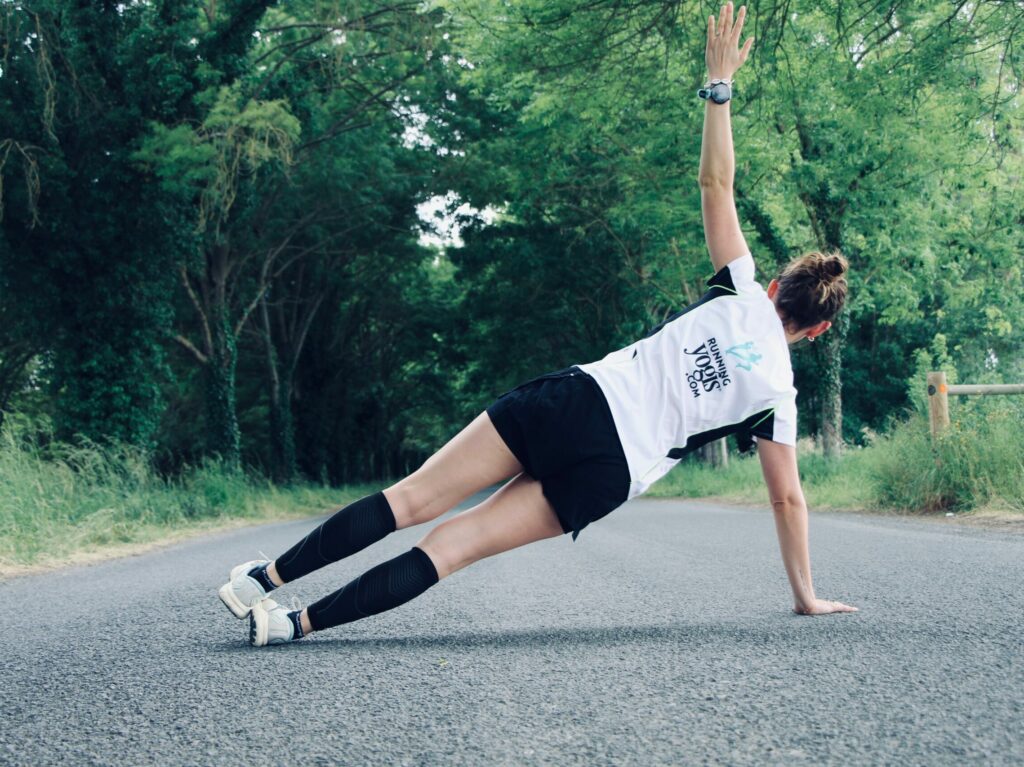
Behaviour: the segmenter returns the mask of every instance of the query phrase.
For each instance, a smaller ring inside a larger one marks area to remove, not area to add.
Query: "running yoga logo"
[[[716,338],[712,337],[693,350],[683,349],[684,354],[693,358],[694,370],[686,376],[692,395],[696,398],[703,394],[727,387],[731,382],[725,356],[730,355],[736,359],[736,366],[742,370],[751,371],[764,357],[756,350],[753,340],[726,348],[724,355],[720,350]]]
[[[684,354],[693,358],[694,370],[686,376],[692,395],[696,398],[703,393],[707,393],[723,388],[731,383],[724,357],[719,348],[716,338],[712,337],[693,350],[683,349]]]
[[[757,352],[752,341],[749,341],[742,344],[735,345],[726,350],[726,354],[735,356],[738,360],[737,367],[747,371],[752,371],[754,365],[758,364],[764,356]]]

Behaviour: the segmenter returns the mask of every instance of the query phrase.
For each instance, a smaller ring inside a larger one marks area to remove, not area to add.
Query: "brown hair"
[[[849,264],[844,256],[836,250],[828,253],[812,252],[791,261],[782,271],[777,278],[779,285],[775,303],[786,324],[794,332],[834,318],[841,311],[846,298],[848,285],[845,274]]]

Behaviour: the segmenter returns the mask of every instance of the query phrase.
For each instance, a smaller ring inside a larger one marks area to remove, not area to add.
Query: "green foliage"
[[[802,446],[800,452],[800,478],[810,508],[847,508],[857,509],[874,508],[877,496],[870,478],[872,457],[875,447],[852,449],[844,453],[840,461],[827,458],[817,449],[810,446]],[[692,458],[683,462],[652,487],[649,494],[655,497],[715,498],[737,502],[768,504],[769,501],[758,457],[732,455],[727,468],[716,468]]]
[[[242,92],[240,82],[215,89],[216,96],[209,100],[204,92],[196,95],[197,102],[211,101],[209,110],[201,125],[194,129],[184,125],[169,127],[157,122],[150,123],[151,132],[132,157],[154,173],[170,196],[189,198],[192,192],[199,199],[197,229],[200,234],[212,224],[216,236],[229,215],[238,195],[240,182],[270,162],[286,167],[293,162],[293,148],[302,128],[284,100],[256,101]]]
[[[952,427],[933,445],[926,417],[916,417],[894,429],[879,442],[872,468],[872,479],[875,489],[875,502],[879,507],[905,511],[968,510],[989,505],[1002,506],[1024,512],[1024,460],[1016,449],[1006,449],[1019,441],[1015,435],[1024,414],[1024,406],[1008,398],[953,398],[951,404]]]
[[[147,452],[127,443],[98,444],[85,440],[74,446],[54,441],[52,431],[15,419],[0,435],[0,569],[49,562],[100,548],[151,541],[192,528],[208,528],[238,517],[257,520],[322,511],[366,493],[368,487],[333,488],[303,484],[284,492],[253,473],[240,472],[213,460],[188,468],[175,481],[162,478],[153,471]]]
[[[1009,450],[1024,413],[1024,405],[1010,398],[952,398],[952,427],[936,442],[932,441],[926,415],[917,414],[895,424],[887,434],[874,437],[866,447],[851,449],[838,462],[829,460],[812,448],[800,449],[800,478],[810,508],[836,508],[925,513],[944,511],[964,512],[987,506],[1024,512],[1024,461],[1017,450]],[[717,469],[694,460],[684,461],[649,491],[652,496],[716,497],[736,501],[768,503],[757,457],[732,458],[728,469]]]
[[[181,225],[186,214],[176,202],[162,197],[129,160],[133,143],[142,137],[152,103],[141,100],[131,64],[146,56],[147,47],[180,43],[181,28],[168,28],[152,39],[135,34],[143,16],[134,13],[121,17],[111,5],[84,5],[73,8],[52,1],[28,4],[5,4],[2,10],[5,40],[0,90],[0,141],[15,147],[30,185],[6,184],[0,258],[1,299],[20,316],[19,331],[34,347],[48,352],[40,383],[51,393],[59,436],[122,440],[145,446],[152,445],[162,405],[159,382],[168,373],[162,341],[171,315],[174,263],[190,238]],[[161,64],[149,70],[159,83]],[[8,161],[3,172],[15,172],[16,165]]]
[[[501,392],[538,372],[599,358],[698,297],[711,270],[703,241],[696,181],[703,107],[693,95],[704,76],[702,55],[707,7],[699,3],[448,0],[412,5],[300,2],[167,0],[157,3],[71,4],[40,0],[2,5],[0,59],[0,409],[43,422],[51,415],[59,440],[138,445],[169,476],[214,455],[283,478],[298,474],[338,482],[405,474]],[[965,381],[1024,381],[1021,180],[1020,51],[1009,42],[1022,17],[1014,3],[940,4],[915,1],[873,7],[802,1],[751,6],[750,30],[759,39],[733,101],[738,207],[763,282],[792,256],[811,248],[840,247],[853,263],[848,328],[795,357],[802,435],[827,433],[842,394],[843,437],[859,445],[922,406],[922,374],[937,366]],[[492,224],[465,217],[462,247],[424,248],[416,240],[418,202],[447,193],[496,215]],[[884,440],[849,458],[882,455]],[[809,456],[807,473],[832,471]],[[963,489],[945,488],[940,498],[960,498]]]
[[[749,29],[758,39],[749,66],[741,71],[733,109],[739,207],[763,279],[768,280],[787,259],[809,249],[840,247],[852,261],[849,330],[795,359],[803,431],[815,435],[834,417],[840,372],[846,441],[858,442],[908,405],[906,385],[915,349],[928,348],[937,332],[948,336],[956,363],[975,379],[994,358],[1004,381],[1020,378],[1021,250],[1024,245],[1016,200],[1022,163],[1019,112],[1019,52],[1005,46],[1004,30],[1019,21],[1019,12],[1004,4],[979,4],[970,11],[920,2],[864,9],[833,1],[752,7]],[[623,329],[652,326],[669,311],[692,299],[707,271],[694,178],[699,154],[701,105],[691,96],[703,77],[702,47],[706,7],[696,3],[654,4],[521,2],[512,5],[470,0],[450,3],[468,58],[478,65],[464,76],[502,114],[502,130],[484,137],[477,150],[502,168],[501,198],[513,220],[530,211],[550,226],[583,218],[586,237],[612,241],[626,300],[616,329],[605,335],[605,349],[613,347]],[[568,290],[549,310],[555,330],[559,312],[576,310],[579,296]],[[505,302],[505,312],[491,308],[490,325],[514,324],[518,302]],[[538,339],[545,346],[554,329]]]

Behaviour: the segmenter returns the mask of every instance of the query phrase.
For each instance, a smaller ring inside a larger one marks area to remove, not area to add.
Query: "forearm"
[[[699,175],[700,186],[714,186],[732,188],[735,172],[735,164],[731,125],[730,102],[717,104],[708,99],[705,107]]]
[[[782,558],[798,609],[813,605],[816,599],[811,575],[808,536],[808,515],[806,504],[780,504],[773,510]]]

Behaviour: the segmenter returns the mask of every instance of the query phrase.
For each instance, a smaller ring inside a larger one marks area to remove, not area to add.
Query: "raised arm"
[[[733,193],[735,166],[730,114],[730,100],[721,105],[707,98],[705,109],[699,176],[705,237],[713,265],[716,272],[732,261],[747,254],[748,248],[739,224]],[[746,60],[754,39],[748,37],[741,50],[738,45],[746,13],[745,6],[741,7],[733,24],[733,6],[731,2],[723,7],[717,24],[714,16],[709,16],[707,37],[706,62],[710,80],[732,80],[733,76]]]
[[[811,575],[808,538],[808,514],[799,478],[795,447],[762,439],[757,442],[759,457],[772,504],[781,553],[794,597],[794,611],[800,614],[811,615],[841,612],[853,612],[858,609],[839,602],[824,600],[816,598]]]

